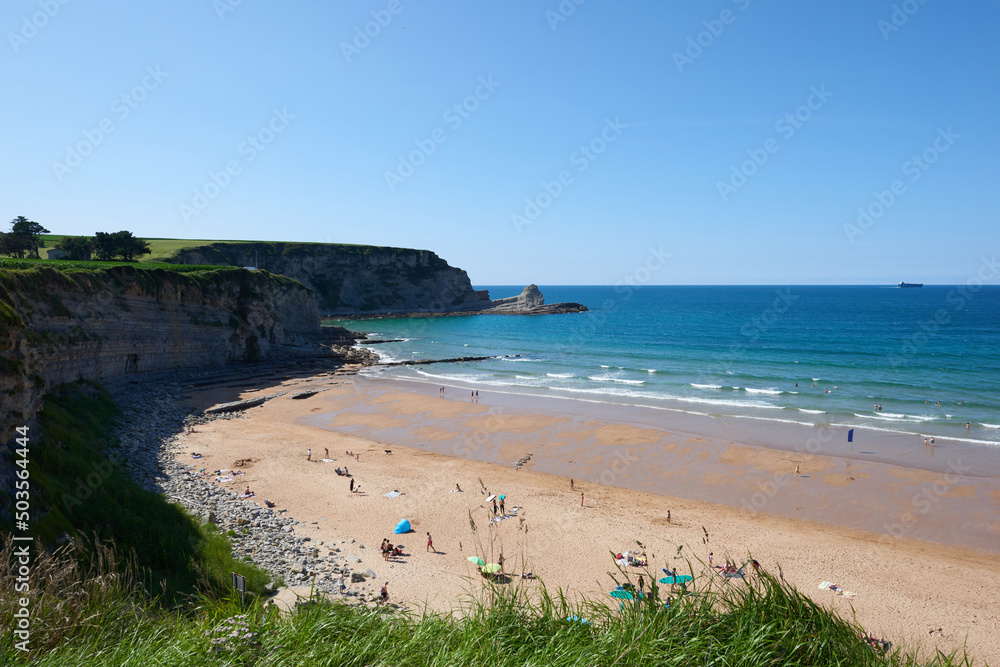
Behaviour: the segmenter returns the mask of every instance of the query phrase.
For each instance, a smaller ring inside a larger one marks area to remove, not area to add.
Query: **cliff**
[[[32,420],[46,391],[61,383],[82,378],[114,384],[151,371],[165,371],[267,360],[280,356],[325,354],[320,344],[334,336],[351,337],[345,330],[322,329],[313,291],[288,278],[233,268],[181,272],[141,269],[128,265],[102,270],[0,269],[0,433],[0,444],[9,440],[13,428]]]
[[[324,316],[458,312],[482,310],[490,307],[488,292],[474,290],[466,271],[451,266],[431,251],[383,247],[337,244],[268,242],[232,243],[219,242],[182,251],[168,261],[184,264],[207,264],[256,267],[297,280],[315,291],[319,312]]]

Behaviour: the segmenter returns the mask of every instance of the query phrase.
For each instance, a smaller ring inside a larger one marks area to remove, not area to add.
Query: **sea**
[[[555,398],[587,404],[599,403],[633,406],[669,413],[843,430],[855,428],[909,437],[947,439],[989,449],[1000,444],[1000,286],[963,285],[902,288],[891,286],[559,286],[540,286],[547,303],[580,302],[589,309],[586,313],[536,316],[490,315],[354,320],[335,322],[376,339],[397,339],[401,342],[366,345],[387,361],[489,356],[483,361],[371,368],[366,374],[475,391]],[[478,286],[497,298],[519,294],[520,286]]]

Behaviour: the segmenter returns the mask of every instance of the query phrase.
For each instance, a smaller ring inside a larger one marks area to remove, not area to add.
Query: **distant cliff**
[[[233,268],[185,272],[140,269],[130,265],[100,270],[0,269],[0,443],[9,438],[13,428],[32,419],[45,392],[60,383],[84,378],[114,384],[138,373],[223,365],[234,362],[266,360],[283,354],[324,355],[321,345],[337,335],[350,338],[345,330],[320,329],[319,313],[312,292],[303,285],[285,277]]]
[[[169,261],[185,264],[210,264],[255,267],[292,278],[310,287],[315,291],[320,313],[327,317],[353,317],[461,314],[548,314],[586,311],[581,304],[546,304],[536,285],[530,285],[518,296],[492,300],[487,290],[474,290],[466,271],[451,266],[431,251],[384,247],[336,244],[266,242],[234,243],[218,242],[182,251]]]
[[[490,306],[488,292],[474,290],[466,271],[451,266],[431,251],[385,247],[312,243],[256,242],[252,243],[214,243],[183,251],[168,261],[184,264],[208,264],[256,267],[297,280],[315,291],[320,313],[325,316],[372,314],[434,313],[481,310]]]

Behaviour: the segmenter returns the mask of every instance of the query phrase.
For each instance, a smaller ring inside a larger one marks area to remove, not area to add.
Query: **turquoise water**
[[[341,324],[376,338],[405,338],[404,342],[371,346],[387,360],[514,355],[480,362],[385,368],[371,373],[456,387],[645,406],[663,410],[814,426],[854,427],[993,445],[1000,445],[1000,392],[996,391],[1000,362],[1000,287],[927,286],[916,290],[887,287],[661,287],[541,286],[547,302],[578,301],[592,310],[582,314],[539,316],[477,316],[349,321]],[[518,294],[520,287],[486,286],[494,298]]]

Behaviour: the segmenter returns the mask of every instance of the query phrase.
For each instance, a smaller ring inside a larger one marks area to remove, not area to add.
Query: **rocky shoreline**
[[[214,475],[206,475],[176,460],[176,454],[187,449],[185,434],[188,430],[215,420],[245,419],[245,412],[224,412],[207,415],[194,412],[183,403],[188,391],[193,390],[197,375],[166,380],[163,384],[146,383],[112,395],[121,409],[121,417],[113,432],[117,441],[110,451],[110,458],[124,469],[142,488],[165,495],[169,501],[180,505],[203,522],[215,524],[230,537],[234,558],[249,560],[272,576],[269,593],[281,586],[313,586],[316,591],[347,600],[350,604],[372,606],[376,599],[375,573],[363,563],[369,558],[365,546],[352,540],[340,540],[335,544],[312,539],[302,533],[308,526],[287,515],[285,510],[262,507],[264,498],[239,499],[239,484],[230,490],[212,482]],[[349,588],[344,596],[340,595],[336,579],[342,571]]]

